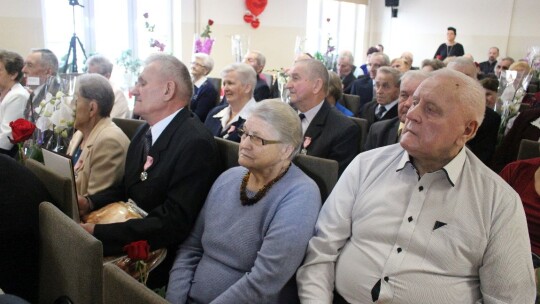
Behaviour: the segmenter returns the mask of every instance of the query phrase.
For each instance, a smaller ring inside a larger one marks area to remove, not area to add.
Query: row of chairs
[[[73,303],[115,304],[120,303],[140,304],[149,303],[168,303],[167,301],[113,264],[104,264],[102,243],[91,235],[51,203],[44,202],[39,205],[40,235],[40,273],[39,302],[51,304],[61,298],[68,299]]]
[[[70,180],[57,174],[37,161],[28,158],[25,165],[35,173],[48,189],[55,204],[48,202],[43,202],[40,206],[40,303],[52,303],[61,297],[67,297],[74,303],[119,303],[128,302],[132,304],[141,303],[167,303],[164,299],[112,264],[103,264],[103,250],[101,242],[81,228],[73,219],[79,215],[72,213],[72,207],[76,202],[76,198],[72,196]],[[338,173],[338,165],[336,161],[323,159],[304,155],[300,155],[293,160],[300,168],[318,184],[324,201],[337,181]],[[239,145],[234,142],[216,138],[221,160],[222,171],[238,165],[238,153]],[[125,119],[114,119],[130,139],[138,128],[144,122]]]

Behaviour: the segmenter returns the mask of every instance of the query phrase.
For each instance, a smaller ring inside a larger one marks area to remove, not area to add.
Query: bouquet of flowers
[[[194,53],[204,53],[210,55],[213,45],[213,44],[215,40],[214,39],[210,37],[211,29],[210,27],[215,23],[212,19],[209,19],[205,28],[202,34],[201,35],[195,38],[194,47]]]
[[[330,33],[328,33],[327,36],[327,41],[326,50],[324,54],[319,51],[315,52],[314,58],[322,62],[328,70],[334,69],[334,65],[337,59],[337,57],[334,53],[335,49],[335,46],[331,44],[333,39]],[[329,25],[330,22],[330,18],[325,19]]]
[[[508,70],[501,72],[499,80],[498,99],[494,110],[501,115],[501,124],[499,128],[499,142],[507,131],[506,131],[509,121],[518,114],[522,101],[526,93],[528,85],[532,77],[532,72],[521,72]]]

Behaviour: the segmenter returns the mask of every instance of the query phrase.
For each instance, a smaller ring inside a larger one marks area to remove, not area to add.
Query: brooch
[[[148,176],[148,174],[146,171],[153,163],[153,157],[149,156],[147,156],[147,159],[143,167],[143,172],[141,172],[140,176],[140,180],[143,181],[147,180]]]

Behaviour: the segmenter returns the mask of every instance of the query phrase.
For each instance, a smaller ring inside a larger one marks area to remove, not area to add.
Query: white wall
[[[2,48],[17,52],[24,57],[29,53],[32,48],[39,48],[44,47],[44,41],[43,28],[41,14],[41,0],[0,0],[0,30],[0,39],[1,43],[0,48]]]
[[[215,67],[210,75],[219,77],[220,71],[227,65],[233,62],[231,47],[231,35],[240,34],[249,37],[250,49],[259,50],[265,54],[267,58],[266,70],[277,69],[290,66],[294,58],[294,43],[297,35],[305,36],[307,0],[275,0],[269,1],[267,7],[259,17],[260,25],[259,29],[254,29],[248,24],[244,22],[243,17],[246,10],[244,1],[202,0],[195,0],[187,1],[183,0],[181,9],[182,13],[182,31],[184,39],[180,57],[185,62],[189,62],[192,51],[192,41],[195,33],[201,33],[208,19],[214,20],[211,36],[216,39],[211,55],[215,61]]]
[[[473,55],[477,62],[486,61],[489,47],[494,46],[499,46],[501,56],[510,56],[516,59],[524,57],[529,46],[540,45],[540,1],[534,0],[455,0],[451,1],[417,0],[400,0],[398,18],[391,18],[390,8],[384,7],[384,0],[370,0],[369,13],[370,17],[368,45],[374,45],[380,42],[385,46],[385,52],[392,58],[398,57],[404,51],[412,51],[415,57],[414,65],[418,66],[424,58],[432,58],[438,46],[446,40],[446,28],[453,25],[457,30],[456,41],[464,45],[465,52]]]

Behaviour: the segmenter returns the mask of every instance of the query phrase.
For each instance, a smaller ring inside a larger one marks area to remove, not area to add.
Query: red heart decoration
[[[251,23],[253,20],[253,15],[250,13],[246,13],[243,18],[245,19],[243,20],[247,23]]]
[[[256,16],[260,15],[264,10],[268,2],[268,0],[246,0],[246,6],[251,13]]]
[[[259,19],[256,19],[251,22],[251,26],[256,29],[257,28],[259,27],[260,23]]]

